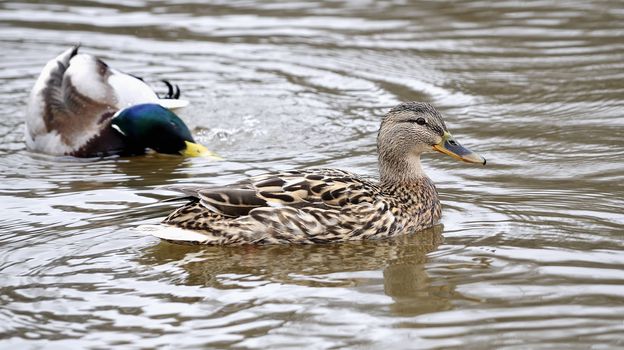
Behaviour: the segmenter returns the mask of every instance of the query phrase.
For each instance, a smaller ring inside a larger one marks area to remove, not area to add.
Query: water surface
[[[75,1],[49,3],[7,1],[0,3],[0,255],[0,348],[110,348],[119,344],[132,348],[338,348],[342,347],[381,348],[624,348],[624,163],[624,8],[619,2],[595,1],[468,2],[338,1],[272,2],[256,1]],[[375,138],[380,118],[391,107],[404,100],[430,101],[442,111],[450,128],[461,142],[487,156],[487,168],[470,166],[436,154],[424,158],[426,171],[438,186],[444,205],[443,227],[389,241],[313,246],[240,247],[188,247],[162,243],[130,229],[138,224],[159,222],[176,205],[160,202],[167,196],[157,185],[195,182],[219,185],[271,170],[314,166],[335,167],[376,176]],[[82,160],[37,155],[24,150],[22,121],[29,91],[46,61],[79,41],[84,52],[99,55],[113,66],[151,80],[169,79],[179,84],[191,105],[181,113],[198,139],[228,160],[221,162],[163,156]]]

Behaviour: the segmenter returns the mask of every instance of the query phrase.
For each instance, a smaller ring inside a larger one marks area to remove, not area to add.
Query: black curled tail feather
[[[167,94],[162,98],[167,99],[179,99],[181,94],[180,87],[176,84],[172,84],[170,81],[166,80],[160,80],[167,86],[168,90]],[[161,98],[160,95],[159,98]]]

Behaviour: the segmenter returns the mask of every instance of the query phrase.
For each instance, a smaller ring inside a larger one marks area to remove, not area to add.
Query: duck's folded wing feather
[[[158,98],[148,85],[134,77],[111,68],[104,62],[95,56],[84,54],[79,54],[77,46],[67,50],[49,62],[41,74],[31,97],[31,105],[41,109],[32,111],[33,118],[42,114],[48,130],[60,130],[67,132],[74,130],[82,130],[86,127],[101,123],[112,116],[117,110],[140,103],[158,102]]]
[[[110,90],[96,80],[102,78],[96,73],[89,74],[89,70],[97,72],[101,71],[95,60],[90,68],[80,64],[74,65],[75,58],[86,55],[78,55],[78,47],[66,51],[48,63],[41,74],[31,93],[26,120],[28,134],[27,143],[31,149],[39,149],[51,154],[70,154],[84,146],[107,125],[105,121],[112,117],[116,109],[112,103]],[[91,88],[84,88],[87,84]]]
[[[293,171],[257,176],[230,186],[213,188],[197,185],[168,186],[163,188],[183,193],[186,197],[196,197],[203,206],[211,211],[230,217],[237,217],[249,214],[251,210],[263,207],[272,208],[289,207],[298,208],[307,207],[326,208],[339,208],[347,204],[355,204],[373,201],[374,192],[378,189],[375,184],[349,173],[341,171],[332,171],[321,169],[315,169],[306,171]]]
[[[333,207],[341,207],[348,203],[355,204],[362,202],[371,202],[374,194],[377,190],[376,184],[349,172],[333,169],[307,169],[309,170],[285,172],[273,176],[261,178],[252,184],[260,196],[269,201],[275,201],[285,205],[296,206],[301,203],[315,203]]]
[[[222,215],[233,217],[237,217],[247,215],[252,209],[260,207],[267,206],[267,201],[257,195],[256,191],[248,189],[242,189],[230,188],[232,189],[206,190],[199,191],[200,204],[209,209]]]

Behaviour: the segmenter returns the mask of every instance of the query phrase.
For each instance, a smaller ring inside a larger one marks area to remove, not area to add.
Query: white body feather
[[[178,243],[190,243],[205,244],[210,241],[210,236],[205,235],[192,230],[185,229],[171,225],[141,225],[136,228],[137,230],[161,239]]]

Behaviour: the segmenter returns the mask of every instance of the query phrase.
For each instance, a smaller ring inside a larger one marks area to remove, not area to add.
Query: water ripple
[[[624,13],[617,3],[603,1],[529,2],[458,1],[451,6],[443,2],[353,1],[266,2],[262,1],[126,0],[78,1],[53,3],[6,1],[0,4],[0,39],[4,52],[0,65],[0,243],[0,316],[1,348],[67,348],[150,347],[329,348],[347,347],[404,348],[408,343],[424,347],[558,348],[621,347],[623,288],[622,200],[624,193],[622,118]],[[444,205],[443,227],[390,241],[306,247],[199,248],[160,243],[131,229],[139,223],[156,223],[176,205],[159,202],[167,195],[156,187],[169,183],[201,183],[221,185],[270,170],[312,166],[344,168],[372,176],[376,174],[375,138],[380,117],[391,107],[404,100],[426,100],[439,107],[454,135],[464,144],[486,156],[488,167],[471,167],[437,155],[424,157],[424,168],[437,185]],[[223,162],[152,155],[131,159],[80,160],[32,154],[24,149],[22,120],[30,87],[46,60],[81,41],[84,51],[99,55],[113,66],[148,79],[158,90],[160,78],[175,81],[192,104],[180,113],[198,139],[227,159]]]

